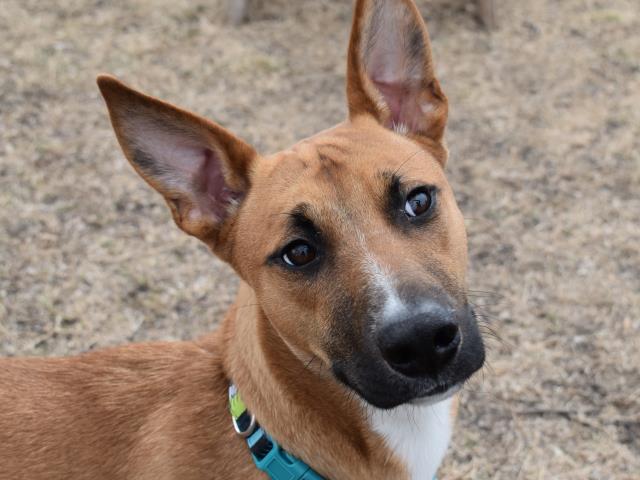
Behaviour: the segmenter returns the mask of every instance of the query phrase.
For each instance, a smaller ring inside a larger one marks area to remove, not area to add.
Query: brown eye
[[[282,255],[282,259],[287,265],[297,267],[303,266],[313,261],[316,257],[316,250],[310,245],[302,241],[295,241],[286,247]]]
[[[412,191],[407,198],[405,205],[405,213],[410,217],[416,217],[426,213],[430,209],[432,202],[431,192],[421,188],[421,189]]]

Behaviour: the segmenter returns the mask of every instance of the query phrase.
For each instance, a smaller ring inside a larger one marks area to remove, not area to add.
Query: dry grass
[[[490,366],[468,387],[455,440],[441,478],[506,479],[632,479],[640,472],[640,15],[636,0],[501,1],[499,31],[490,35],[478,28],[465,0],[420,2],[433,34],[438,70],[452,105],[449,173],[468,222],[471,256],[471,288],[477,289],[474,299],[502,340],[491,340]],[[98,72],[111,71],[143,89],[215,118],[266,151],[276,150],[343,118],[344,55],[351,7],[346,0],[271,1],[254,13],[253,23],[235,30],[220,21],[220,6],[211,0],[164,0],[124,2],[3,0],[0,17],[0,354],[69,354],[104,345],[159,338],[190,338],[214,327],[231,300],[236,283],[229,269],[208,255],[202,246],[176,231],[161,200],[135,176],[118,149],[93,79]]]

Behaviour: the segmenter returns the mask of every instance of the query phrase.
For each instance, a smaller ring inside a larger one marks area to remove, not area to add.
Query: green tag
[[[242,413],[246,411],[246,407],[241,398],[238,392],[236,394],[230,397],[230,411],[232,415],[235,419],[239,418]]]

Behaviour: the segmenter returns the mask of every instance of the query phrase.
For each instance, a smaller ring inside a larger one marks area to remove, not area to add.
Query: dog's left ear
[[[428,33],[424,22],[413,0],[356,0],[348,57],[347,90],[350,118],[362,115],[372,115],[386,127],[442,147],[442,143],[448,111],[447,100],[435,76]]]

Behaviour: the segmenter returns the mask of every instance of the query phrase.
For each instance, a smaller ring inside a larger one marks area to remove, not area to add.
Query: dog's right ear
[[[347,90],[350,118],[366,115],[374,118],[381,124],[388,128],[430,144],[440,153],[438,158],[443,164],[446,160],[446,150],[442,144],[448,111],[447,99],[435,75],[429,37],[425,23],[413,0],[356,0],[348,56]]]
[[[220,126],[208,120],[132,89],[110,76],[102,75],[96,80],[106,102],[117,138],[127,158],[139,174],[156,190],[163,195],[169,206],[176,224],[187,233],[201,239],[217,254],[225,260],[229,260],[225,241],[240,203],[250,187],[251,165],[257,155],[253,148]]]

